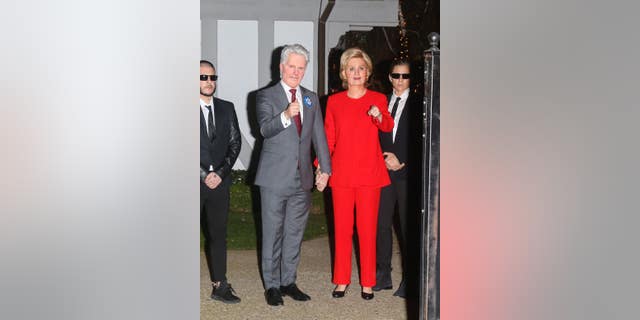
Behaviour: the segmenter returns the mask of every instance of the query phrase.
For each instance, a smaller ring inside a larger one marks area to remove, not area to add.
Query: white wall
[[[302,81],[303,86],[312,90],[317,90],[318,56],[317,52],[318,19],[327,4],[327,0],[200,0],[200,14],[202,31],[201,38],[201,57],[214,62],[220,75],[216,96],[234,102],[242,135],[242,150],[233,169],[244,169],[248,167],[255,138],[251,134],[247,114],[247,94],[265,86],[271,81],[271,57],[273,49],[284,44],[299,43],[305,46],[310,52],[310,61]],[[327,32],[325,52],[325,63],[330,49],[336,45],[340,35],[349,30],[367,28],[375,26],[397,26],[397,0],[363,0],[361,1],[337,1],[327,21]],[[322,75],[326,85],[327,75]]]
[[[247,112],[247,99],[248,93],[258,88],[258,76],[256,70],[258,70],[258,22],[245,20],[218,20],[217,27],[218,32],[217,51],[217,71],[219,76],[216,96],[234,103],[241,131],[245,140],[252,146],[255,139],[249,134],[250,130]],[[248,159],[240,159],[233,168],[240,169],[248,169]]]
[[[292,44],[297,43],[303,45],[310,53],[310,61],[305,72],[305,76],[300,84],[304,87],[315,91],[315,74],[314,65],[318,63],[313,60],[315,54],[314,38],[315,34],[314,29],[314,23],[311,21],[274,21],[274,48],[288,44]]]

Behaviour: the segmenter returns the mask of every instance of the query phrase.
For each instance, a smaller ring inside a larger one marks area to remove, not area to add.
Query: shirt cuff
[[[284,112],[283,111],[280,115],[281,121],[283,125],[284,128],[286,128],[291,125],[291,120],[286,118],[284,114]]]

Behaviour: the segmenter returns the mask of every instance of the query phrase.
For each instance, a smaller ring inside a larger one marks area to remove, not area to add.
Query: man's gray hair
[[[306,63],[310,62],[309,61],[309,52],[306,48],[299,44],[293,44],[291,45],[285,45],[282,50],[280,59],[280,63],[283,64],[286,62],[290,54],[293,53],[298,54],[304,56]]]

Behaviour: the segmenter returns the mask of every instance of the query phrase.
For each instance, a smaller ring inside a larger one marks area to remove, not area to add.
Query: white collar
[[[296,93],[301,92],[300,90],[300,86],[299,85],[295,88],[293,88],[289,86],[281,80],[280,83],[286,92],[290,92],[290,89],[296,89]]]
[[[393,98],[397,97],[400,97],[402,101],[407,99],[409,94],[410,88],[408,88],[399,96],[396,95],[395,92],[392,94],[392,100],[396,100]]]
[[[200,105],[203,109],[204,108],[208,105],[211,106],[213,106],[213,98],[212,96],[211,102],[209,104],[205,103],[201,98],[200,101]]]

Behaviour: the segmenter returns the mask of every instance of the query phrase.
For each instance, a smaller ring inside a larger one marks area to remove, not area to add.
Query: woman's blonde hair
[[[364,61],[368,71],[367,77],[366,81],[365,86],[369,86],[369,79],[373,72],[373,68],[371,60],[369,56],[362,50],[360,48],[354,47],[355,48],[350,48],[343,52],[340,58],[340,72],[339,74],[342,81],[342,85],[344,89],[348,89],[348,85],[346,77],[344,74],[346,69],[347,64],[351,59],[356,58],[362,58]]]

